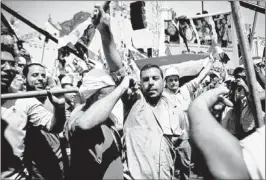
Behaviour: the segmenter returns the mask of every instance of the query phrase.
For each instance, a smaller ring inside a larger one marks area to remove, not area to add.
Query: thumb
[[[214,89],[208,91],[202,94],[202,97],[205,101],[208,107],[209,108],[210,108],[218,101],[220,96],[225,94],[229,93],[229,89],[228,89],[225,87],[223,86],[219,86],[221,87],[218,87]]]

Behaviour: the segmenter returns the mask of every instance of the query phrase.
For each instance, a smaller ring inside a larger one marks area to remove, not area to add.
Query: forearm
[[[199,103],[200,99],[196,99],[191,105],[189,109],[189,118],[191,130],[191,136],[195,144],[198,148],[202,154],[209,169],[211,173],[215,179],[243,179],[248,178],[248,174],[245,170],[245,164],[242,155],[242,150],[238,140],[222,127],[213,117],[210,113],[207,107],[202,106],[202,103]],[[200,112],[202,116],[198,116],[198,112]]]
[[[66,119],[65,106],[63,105],[59,106],[54,108],[54,115],[51,121],[51,124],[50,131],[55,133],[59,133],[63,130]]]
[[[113,108],[119,99],[125,91],[122,87],[118,86],[117,88],[108,95],[92,104],[86,111],[82,117],[80,117],[80,118],[76,124],[76,126],[83,130],[88,130],[102,123],[107,120]]]
[[[115,44],[114,40],[113,35],[110,30],[109,28],[105,28],[105,30],[104,32],[100,32],[101,34],[103,48],[106,60],[110,68],[110,72],[114,72],[122,68],[123,66],[121,58],[119,53],[117,50],[116,44]]]
[[[196,80],[198,84],[207,76],[211,69],[213,64],[213,61],[209,61],[202,71],[201,71],[199,75],[196,79]]]

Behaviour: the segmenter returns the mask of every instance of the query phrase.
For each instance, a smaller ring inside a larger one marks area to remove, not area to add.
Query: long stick
[[[44,41],[42,54],[41,63],[42,65],[43,61],[44,55],[46,42]]]
[[[240,46],[246,73],[247,75],[247,80],[251,98],[251,105],[252,111],[254,115],[256,127],[261,127],[264,123],[262,115],[262,111],[260,101],[256,93],[256,79],[254,67],[249,46],[249,42],[247,37],[247,33],[244,27],[244,22],[242,14],[240,10],[240,5],[239,1],[230,1],[231,5],[232,13],[234,20]]]
[[[47,92],[46,90],[43,90],[39,91],[31,91],[18,93],[14,93],[2,94],[1,96],[1,100],[5,100],[18,99],[25,98],[38,97],[47,96]],[[67,93],[75,93],[79,92],[78,89],[79,88],[71,88],[67,89],[62,89],[50,90],[53,95],[55,95]]]
[[[202,9],[202,13],[203,15],[204,7],[204,1],[201,1],[202,7],[201,5]]]
[[[3,9],[20,20],[32,28],[41,33],[47,37],[52,40],[56,43],[58,43],[58,40],[54,37],[48,32],[40,28],[22,16],[10,8],[6,6],[2,1],[1,4],[2,9]]]
[[[255,32],[256,25],[257,21],[258,12],[256,10],[254,17],[252,29],[250,37],[250,47],[251,51],[253,47],[253,40]],[[257,5],[261,4],[260,3],[260,1],[257,1]]]
[[[251,2],[249,1],[250,2],[244,1],[238,1],[240,2],[240,6],[244,7],[249,9],[260,13],[265,14],[265,7],[258,5],[257,5],[253,3],[251,3],[252,1]]]

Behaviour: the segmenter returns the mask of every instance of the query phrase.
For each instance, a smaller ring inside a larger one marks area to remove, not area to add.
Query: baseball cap
[[[165,75],[164,76],[165,78],[169,76],[178,75],[176,76],[180,77],[179,71],[175,68],[173,67],[171,67],[165,70]]]

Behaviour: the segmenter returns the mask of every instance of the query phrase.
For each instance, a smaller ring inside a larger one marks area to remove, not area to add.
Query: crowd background
[[[139,146],[154,140],[149,139],[144,142],[129,128],[138,124],[132,111],[127,110],[133,107],[126,107],[137,97],[126,99],[123,94],[131,94],[137,89],[142,91],[148,103],[147,94],[156,94],[157,89],[144,91],[145,86],[140,88],[143,84],[143,76],[147,70],[160,67],[149,65],[139,69],[135,61],[134,51],[121,55],[114,44],[105,13],[99,7],[94,13],[93,23],[86,31],[75,45],[69,45],[59,49],[56,72],[50,72],[44,65],[37,63],[32,63],[30,57],[31,52],[24,49],[5,25],[1,22],[1,93],[21,93],[31,91],[47,90],[48,97],[13,100],[1,100],[1,106],[2,140],[5,144],[2,150],[2,178],[20,179],[25,177],[47,179],[71,179],[89,177],[100,179],[148,177],[157,177],[152,170],[156,164],[149,165],[145,159],[146,158],[155,163],[148,154],[140,158],[143,164],[139,164],[144,172],[139,172],[130,168],[137,166],[132,149],[137,148],[143,149]],[[179,108],[177,113],[180,118],[177,135],[169,133],[174,152],[176,158],[172,159],[168,156],[163,156],[164,160],[174,161],[174,168],[172,173],[175,178],[189,179],[192,173],[200,177],[208,178],[212,172],[207,170],[203,157],[191,142],[189,134],[190,130],[190,120],[188,120],[188,108],[191,103],[200,96],[211,90],[224,86],[229,90],[226,97],[234,104],[231,108],[220,103],[216,104],[211,113],[218,123],[228,132],[238,140],[242,140],[257,130],[252,110],[246,73],[243,65],[236,68],[231,76],[224,65],[230,60],[218,45],[215,50],[203,59],[202,68],[197,75],[188,79],[181,83],[178,69],[173,66],[160,72],[163,78],[165,91],[169,91],[169,101]],[[92,59],[88,50],[83,46],[91,40],[88,34],[96,29],[100,32],[105,57],[103,62]],[[265,56],[260,62],[254,62],[257,81],[256,88],[264,112],[265,108]],[[225,16],[214,19],[217,27],[216,31],[221,47],[226,47],[230,41],[230,37],[224,37],[231,24]],[[54,89],[66,89],[75,87],[79,88],[79,93],[67,93],[56,97],[50,92]],[[167,163],[163,162],[160,177],[170,177]],[[162,122],[163,134],[168,135],[167,123]],[[141,136],[153,137],[141,131],[137,131]],[[147,152],[139,152],[135,155],[140,157],[139,153],[154,153],[147,147]],[[201,27],[202,34],[213,31],[214,29],[205,30]],[[145,121],[151,129],[158,126]],[[145,103],[137,101],[139,107],[146,107]],[[202,43],[207,44],[211,39],[205,39]],[[209,26],[206,22],[202,20],[202,26]],[[138,118],[140,109],[134,110]],[[176,34],[167,28],[168,33]],[[141,118],[152,115],[148,113]],[[167,142],[162,146],[167,146]],[[162,111],[166,109],[158,109]]]

